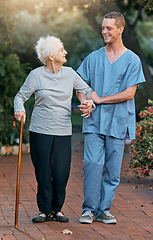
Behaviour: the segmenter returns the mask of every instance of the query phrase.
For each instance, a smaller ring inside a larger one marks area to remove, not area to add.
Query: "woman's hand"
[[[21,111],[18,111],[14,113],[14,117],[19,121],[21,121],[22,116],[25,124],[26,116],[25,112]]]
[[[94,103],[98,104],[102,103],[100,101],[101,98],[97,95],[95,91],[92,91],[92,92],[88,94],[87,99],[90,100],[90,99],[94,101]]]
[[[80,116],[85,116],[85,118],[89,117],[92,111],[92,102],[88,100],[86,100],[82,102],[81,105],[77,106],[80,108],[80,112],[81,110],[83,114]]]

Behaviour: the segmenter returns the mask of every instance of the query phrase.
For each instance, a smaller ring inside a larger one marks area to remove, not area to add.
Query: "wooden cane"
[[[20,124],[20,131],[19,144],[18,159],[17,174],[16,190],[16,198],[15,213],[15,227],[17,230],[18,226],[18,221],[19,205],[19,200],[20,184],[20,178],[21,168],[21,164],[22,148],[22,144],[23,134],[23,130],[24,120],[22,116]],[[12,124],[13,128],[14,127],[16,126],[16,122],[15,122],[16,120],[14,116]]]

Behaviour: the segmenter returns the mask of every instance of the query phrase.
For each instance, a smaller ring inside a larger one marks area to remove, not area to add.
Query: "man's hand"
[[[14,113],[14,117],[19,121],[21,121],[22,116],[25,124],[26,116],[25,112],[21,111],[18,111]]]
[[[87,99],[90,100],[90,99],[94,101],[94,103],[99,104],[100,102],[100,97],[95,93],[97,92],[93,91],[92,92],[88,94]]]
[[[82,102],[81,103],[78,107],[80,108],[80,112],[81,110],[83,114],[80,116],[85,116],[85,118],[89,117],[91,112],[92,112],[92,102],[88,100],[86,100]]]

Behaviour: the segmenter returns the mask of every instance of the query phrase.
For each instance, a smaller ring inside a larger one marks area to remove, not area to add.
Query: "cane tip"
[[[18,227],[18,225],[15,225],[16,230]]]

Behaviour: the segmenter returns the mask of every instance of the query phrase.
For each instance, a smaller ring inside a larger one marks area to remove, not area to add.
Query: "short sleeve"
[[[90,70],[89,65],[89,57],[90,56],[86,57],[80,66],[77,70],[77,72],[88,85],[89,83]]]
[[[127,81],[127,86],[126,84],[127,89],[129,87],[135,86],[133,85],[139,84],[145,82],[145,78],[143,72],[141,62],[139,58],[137,56],[137,60],[136,58],[135,62],[132,63],[131,67]]]

